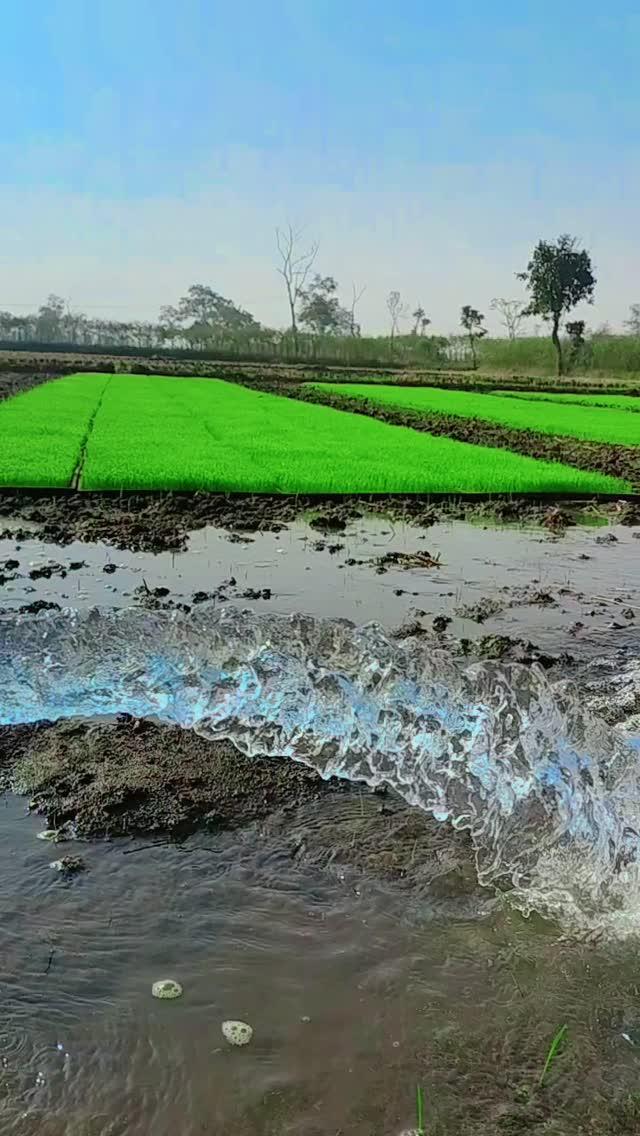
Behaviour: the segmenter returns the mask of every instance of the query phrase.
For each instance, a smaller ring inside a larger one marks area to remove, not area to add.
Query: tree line
[[[175,305],[162,306],[157,321],[108,320],[74,310],[68,302],[53,293],[35,313],[20,315],[0,310],[0,341],[26,343],[65,343],[90,346],[208,350],[226,338],[259,341],[263,349],[276,348],[284,335],[292,338],[296,350],[302,337],[361,338],[362,331],[356,310],[367,286],[352,284],[351,302],[341,303],[336,278],[313,271],[319,246],[302,247],[302,234],[291,227],[276,231],[277,270],[283,282],[289,314],[289,326],[284,332],[263,326],[251,313],[205,284],[193,284]],[[575,307],[582,302],[593,303],[596,281],[590,254],[566,233],[554,241],[539,240],[524,271],[515,274],[528,293],[527,300],[494,298],[490,308],[497,312],[509,340],[518,338],[524,320],[535,315],[547,323],[556,354],[558,375],[579,358],[586,336],[585,321],[567,319]],[[411,310],[397,290],[390,291],[386,299],[389,322],[388,340],[429,340],[435,357],[448,340],[428,335],[431,320],[420,302]],[[460,325],[474,368],[478,362],[477,343],[487,335],[484,313],[467,303],[460,310]],[[640,338],[640,304],[632,304],[624,327],[629,334]],[[411,319],[408,331],[402,328]]]

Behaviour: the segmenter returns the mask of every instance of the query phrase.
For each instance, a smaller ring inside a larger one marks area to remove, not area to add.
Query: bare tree
[[[403,302],[399,291],[394,290],[389,293],[386,303],[391,319],[391,340],[398,334],[400,320],[406,318],[408,310],[406,306]]]
[[[360,334],[360,326],[355,319],[355,309],[366,289],[366,284],[358,292],[355,283],[352,283],[352,301],[350,309],[350,335],[357,338]]]
[[[282,265],[277,270],[284,280],[286,289],[291,321],[291,330],[295,340],[297,333],[296,307],[301,294],[305,287],[308,276],[318,251],[318,243],[314,242],[307,251],[300,251],[299,246],[303,231],[294,229],[289,223],[285,231],[276,228],[276,242]]]
[[[495,298],[491,301],[490,308],[500,314],[502,324],[506,329],[508,334],[508,338],[512,341],[517,338],[519,328],[522,322],[526,317],[526,311],[527,305],[524,301],[501,298]]]

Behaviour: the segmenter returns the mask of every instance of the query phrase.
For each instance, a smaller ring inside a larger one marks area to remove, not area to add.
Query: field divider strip
[[[558,463],[588,472],[597,472],[621,478],[631,483],[635,492],[640,491],[640,449],[608,442],[587,441],[566,435],[554,435],[508,427],[476,418],[432,412],[426,415],[414,410],[391,409],[364,398],[320,391],[315,387],[289,386],[285,389],[274,384],[261,384],[247,388],[292,399],[325,406],[348,413],[354,413],[379,420],[389,425],[399,426],[441,437],[446,437],[472,445],[502,449],[541,461]]]
[[[98,414],[107,391],[113,379],[113,376],[109,376],[106,381],[87,424],[86,430],[81,441],[78,457],[78,460],[71,479],[70,488],[74,490],[79,490],[86,457],[87,446]]]
[[[501,390],[497,388],[488,392],[481,392],[512,398],[522,402],[530,401],[535,404],[542,402],[554,405],[584,407],[592,409],[597,408],[604,410],[624,411],[630,413],[640,413],[640,397],[627,395],[611,396],[629,398],[630,403],[635,399],[637,405],[626,405],[622,407],[615,404],[606,403],[606,395],[595,394],[590,397],[604,401],[588,401],[590,395],[567,395],[568,401],[564,401],[565,392],[555,392],[551,393],[534,391],[524,392],[512,390]],[[561,398],[556,397],[557,393],[561,393]]]

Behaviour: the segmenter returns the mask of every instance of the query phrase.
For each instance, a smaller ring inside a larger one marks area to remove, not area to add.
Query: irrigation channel
[[[206,526],[191,534],[186,552],[139,553],[97,542],[48,543],[36,522],[0,517],[0,775],[6,777],[0,825],[0,1132],[25,1136],[192,1136],[209,1133],[393,1136],[414,1127],[415,1085],[424,1087],[429,1133],[632,1133],[640,1126],[640,785],[638,780],[640,579],[636,569],[640,528],[610,523],[577,524],[556,535],[538,527],[439,522],[426,529],[365,514],[324,535],[302,518],[277,532],[234,533]],[[250,1045],[236,1049],[221,1033],[227,1019],[246,1020],[255,1030]],[[176,1001],[155,1000],[150,987],[159,978],[174,978],[184,989]],[[551,1038],[564,1023],[566,1040],[543,1078]],[[59,831],[62,843],[36,839],[47,825]],[[50,862],[64,858],[70,870],[52,870]]]

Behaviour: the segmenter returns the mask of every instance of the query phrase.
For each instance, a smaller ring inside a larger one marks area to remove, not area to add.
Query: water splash
[[[45,613],[37,617],[0,617],[0,725],[125,712],[191,728],[209,739],[230,739],[244,754],[292,758],[311,765],[323,775],[390,785],[407,801],[472,834],[480,883],[506,890],[523,913],[535,909],[575,930],[607,926],[619,933],[637,929],[640,912],[640,790],[637,780],[637,755],[622,735],[586,710],[577,691],[566,683],[551,684],[540,669],[489,662],[462,668],[417,638],[395,639],[373,623],[359,628],[346,621],[324,621],[300,615],[280,617],[227,608],[184,614],[135,610]]]

